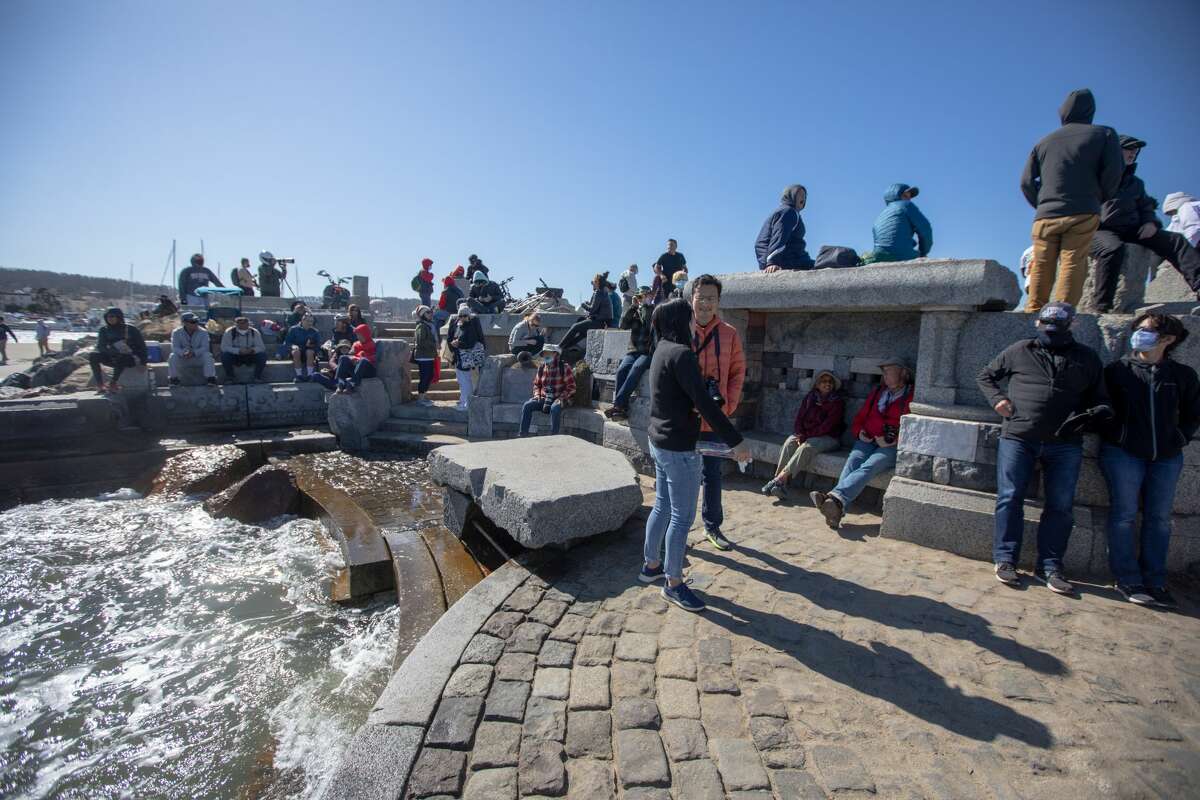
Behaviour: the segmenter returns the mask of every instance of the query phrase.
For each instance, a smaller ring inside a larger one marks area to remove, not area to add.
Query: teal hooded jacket
[[[892,185],[884,196],[886,206],[876,219],[873,228],[875,254],[886,254],[891,260],[902,261],[926,256],[931,250],[933,241],[931,224],[911,200],[901,199],[901,195],[910,188],[907,184],[898,183]],[[917,241],[914,247],[914,235]]]

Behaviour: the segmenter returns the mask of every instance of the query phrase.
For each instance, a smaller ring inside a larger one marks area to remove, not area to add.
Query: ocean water
[[[340,551],[324,542],[318,522],[284,517],[262,527],[209,518],[196,500],[147,498],[125,491],[95,499],[47,501],[0,514],[0,798],[306,798],[318,795],[391,673],[400,612],[394,604],[345,609],[327,600],[332,573],[340,566]]]

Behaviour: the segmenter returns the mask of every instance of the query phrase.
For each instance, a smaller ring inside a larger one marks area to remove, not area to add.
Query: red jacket
[[[421,282],[428,283],[431,289],[434,281],[434,275],[430,269],[423,266],[417,276]]]
[[[810,438],[822,436],[838,438],[844,428],[845,401],[843,396],[835,391],[832,395],[821,402],[819,392],[814,388],[806,396],[797,412],[794,425],[794,436],[801,443]]]
[[[353,344],[351,350],[351,354],[354,359],[365,359],[374,366],[376,363],[376,345],[372,337],[370,328],[366,323],[358,325],[354,329],[355,333],[358,338]]]
[[[884,384],[879,384],[871,392],[866,401],[853,420],[851,430],[856,439],[864,431],[873,438],[884,436],[884,426],[893,426],[898,432],[901,416],[909,413],[913,390],[912,385],[907,386],[901,397],[890,404],[882,414],[877,408],[880,393],[885,390]]]

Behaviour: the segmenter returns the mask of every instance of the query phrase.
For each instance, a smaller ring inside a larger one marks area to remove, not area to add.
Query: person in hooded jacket
[[[977,386],[1003,421],[997,451],[997,490],[993,558],[996,578],[1007,585],[1019,586],[1021,581],[1016,569],[1024,532],[1024,499],[1037,462],[1042,465],[1045,500],[1038,529],[1035,576],[1056,593],[1071,594],[1075,590],[1064,574],[1063,559],[1074,522],[1072,513],[1076,486],[1083,457],[1081,433],[1087,426],[1103,423],[1113,415],[1104,382],[1102,361],[1094,350],[1075,341],[1069,329],[1076,313],[1070,304],[1051,302],[1040,310],[1034,338],[1021,340],[1007,347],[978,373]]]
[[[450,320],[446,338],[455,368],[460,391],[460,399],[457,407],[460,411],[468,409],[474,386],[473,372],[482,368],[487,359],[486,346],[481,323],[468,306],[464,305],[458,309],[457,315]]]
[[[1166,586],[1166,565],[1175,492],[1184,466],[1183,450],[1200,429],[1200,382],[1194,369],[1171,358],[1171,352],[1186,340],[1189,332],[1178,317],[1152,311],[1134,318],[1130,342],[1132,354],[1104,368],[1105,382],[1115,414],[1105,429],[1098,462],[1109,489],[1110,504],[1107,525],[1109,563],[1118,591],[1133,604],[1174,608],[1177,604]],[[1142,507],[1141,533],[1135,530],[1140,500]]]
[[[600,273],[595,275],[592,281],[593,294],[591,300],[583,306],[587,312],[588,316],[573,325],[567,332],[559,344],[560,350],[564,353],[584,338],[589,330],[610,327],[613,321],[613,305],[609,297],[608,284],[608,273]]]
[[[457,286],[456,277],[462,277],[454,274],[464,269],[459,265],[455,271],[443,279],[443,290],[439,298],[438,307],[434,314],[434,322],[440,328],[448,320],[457,313],[459,304],[464,296],[462,290]]]
[[[1026,313],[1037,313],[1049,300],[1052,293],[1055,301],[1078,305],[1088,269],[1087,258],[1092,237],[1099,226],[1101,206],[1116,195],[1121,178],[1123,165],[1117,134],[1112,128],[1092,124],[1096,102],[1090,89],[1080,89],[1070,93],[1059,110],[1061,127],[1044,137],[1030,152],[1021,180],[1021,188],[1029,204],[1036,209],[1032,232],[1034,256],[1029,273]]]
[[[786,188],[783,192],[779,206],[764,222],[755,244],[756,257],[760,270],[771,273],[783,270],[806,270],[814,267],[814,261],[806,250],[805,235],[806,231],[800,212],[806,207],[807,191],[803,185],[795,184]]]
[[[469,303],[471,310],[477,314],[492,314],[499,313],[500,309],[499,302],[501,298],[501,291],[498,285],[489,279],[486,273],[479,271],[474,274],[469,294]]]
[[[902,183],[892,184],[884,196],[885,208],[876,219],[873,226],[874,249],[869,259],[863,259],[867,263],[905,261],[927,256],[933,245],[932,225],[911,199],[919,194],[919,189]]]
[[[352,393],[364,379],[376,377],[376,345],[371,334],[370,326],[364,323],[353,328],[357,338],[353,344],[349,355],[344,355],[340,357],[335,378],[338,387],[335,393]]]
[[[1162,204],[1163,212],[1170,220],[1166,230],[1183,235],[1193,247],[1200,247],[1200,200],[1184,192],[1172,192],[1167,195]]]
[[[782,447],[775,476],[762,487],[761,492],[782,498],[786,497],[789,480],[806,471],[818,454],[838,449],[840,445],[840,436],[844,428],[845,398],[841,391],[841,381],[830,370],[821,370],[814,378],[813,387],[804,398],[796,414],[793,434],[787,437]]]
[[[1119,139],[1125,167],[1117,193],[1103,206],[1100,217],[1100,228],[1093,237],[1090,248],[1094,272],[1092,301],[1097,313],[1108,313],[1112,308],[1125,253],[1125,244],[1135,244],[1148,248],[1177,269],[1193,292],[1200,298],[1200,255],[1183,235],[1162,228],[1156,216],[1157,201],[1146,193],[1144,182],[1136,175],[1137,159],[1146,142],[1130,135],[1121,135]]]
[[[196,253],[191,257],[189,266],[180,272],[178,279],[178,289],[181,305],[205,306],[204,300],[195,291],[204,286],[212,285],[224,287],[217,275],[204,266],[204,258],[202,254]]]
[[[429,386],[439,378],[440,366],[438,329],[433,321],[432,310],[426,305],[421,305],[414,310],[413,314],[417,321],[414,331],[413,361],[418,365],[419,378],[416,404],[423,406],[433,406],[434,402],[426,397]]]
[[[123,312],[119,307],[111,307],[105,313],[104,318],[105,324],[99,330],[95,348],[88,358],[97,390],[101,392],[114,392],[119,390],[119,378],[125,369],[147,363],[147,349],[140,330],[134,326],[126,323]],[[101,365],[111,366],[113,370],[111,382],[106,389]]]

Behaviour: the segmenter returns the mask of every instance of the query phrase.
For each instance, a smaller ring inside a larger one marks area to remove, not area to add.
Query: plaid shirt
[[[533,396],[540,399],[561,400],[565,403],[570,400],[575,391],[575,381],[572,368],[558,359],[552,371],[545,363],[539,365],[533,384]]]

